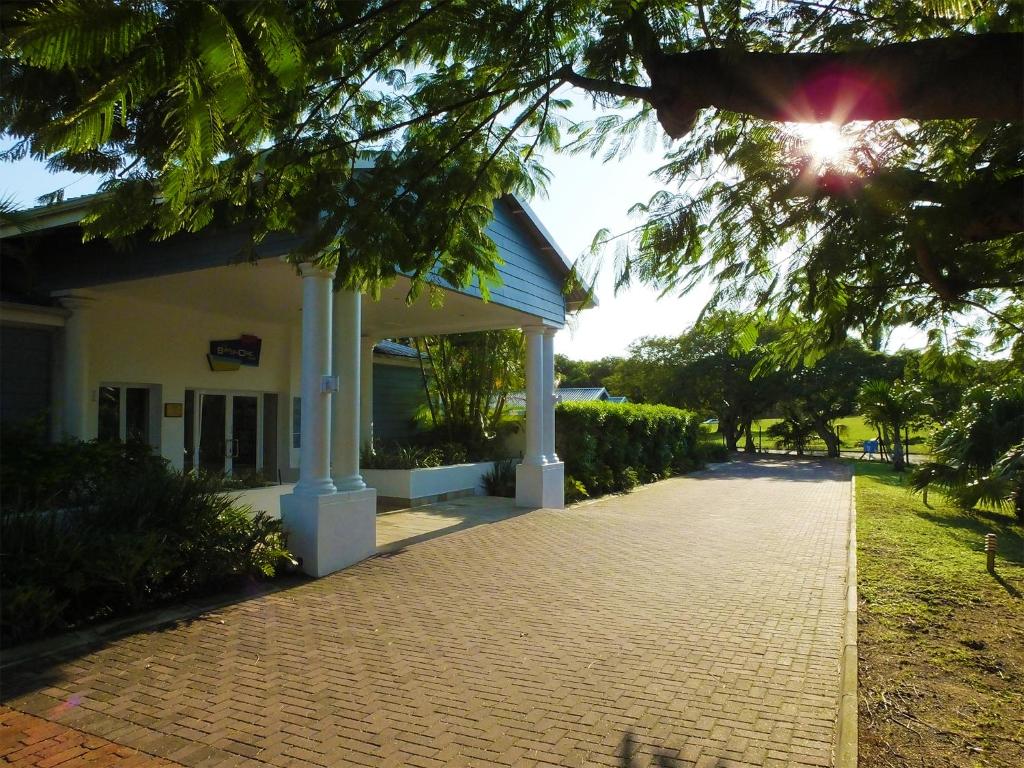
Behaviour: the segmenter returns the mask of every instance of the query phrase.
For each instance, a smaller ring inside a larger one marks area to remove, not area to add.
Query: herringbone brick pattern
[[[543,510],[414,545],[321,580],[253,599],[169,629],[133,635],[85,654],[18,669],[3,681],[10,706],[188,766],[401,766],[620,765],[625,734],[645,766],[655,754],[670,755],[678,766],[829,766],[838,690],[849,494],[848,472],[841,466],[810,462],[764,461],[729,465],[715,472],[658,483],[631,494],[564,511]]]
[[[89,766],[93,768],[182,768],[176,764],[50,721],[0,706],[0,765],[12,768],[69,768],[73,766]]]

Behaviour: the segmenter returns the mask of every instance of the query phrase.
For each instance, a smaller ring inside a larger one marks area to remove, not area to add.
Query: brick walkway
[[[837,696],[849,486],[846,468],[807,460],[732,464],[701,476],[670,480],[618,497],[564,511],[543,510],[422,542],[324,579],[231,606],[169,629],[132,635],[85,654],[27,664],[3,675],[6,705],[91,736],[188,766],[621,765],[624,742],[638,752],[634,765],[649,765],[653,754],[671,756],[660,764],[708,768],[747,765],[829,765]],[[85,764],[81,754],[57,765]]]
[[[46,768],[81,765],[96,768],[181,768],[178,765],[129,747],[108,741],[45,719],[26,714],[0,706],[0,765],[27,766]]]

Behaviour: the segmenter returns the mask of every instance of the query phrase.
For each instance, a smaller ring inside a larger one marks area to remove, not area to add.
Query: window
[[[129,442],[150,443],[150,389],[146,387],[137,387],[113,385],[104,385],[99,388],[98,399],[98,423],[97,436],[99,440]]]
[[[301,397],[293,397],[292,422],[292,447],[298,450],[301,446]]]

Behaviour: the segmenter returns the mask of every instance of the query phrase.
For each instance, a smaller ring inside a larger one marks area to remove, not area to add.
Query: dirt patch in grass
[[[901,478],[876,464],[857,463],[858,526],[860,765],[867,767],[937,766],[1021,768],[1024,758],[1024,528],[1007,515],[991,512],[965,513],[945,504],[939,495],[932,494],[930,508],[903,487]],[[1000,544],[996,578],[985,571],[984,534],[996,532]]]

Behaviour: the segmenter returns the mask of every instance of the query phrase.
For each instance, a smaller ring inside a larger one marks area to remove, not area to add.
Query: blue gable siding
[[[559,274],[549,258],[545,257],[537,243],[521,223],[515,217],[506,203],[500,200],[495,202],[493,219],[484,231],[495,243],[503,263],[497,266],[502,283],[490,288],[489,300],[496,304],[531,314],[564,325],[566,311],[563,291],[564,277]],[[481,293],[478,284],[456,290],[464,294],[479,297]],[[435,284],[451,289],[452,285],[433,274],[428,279]]]

